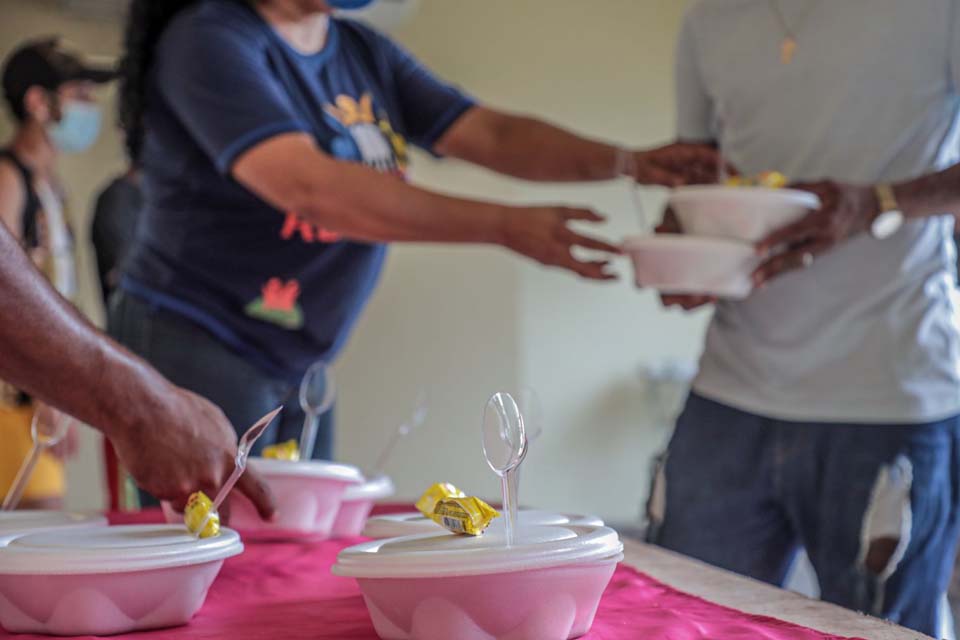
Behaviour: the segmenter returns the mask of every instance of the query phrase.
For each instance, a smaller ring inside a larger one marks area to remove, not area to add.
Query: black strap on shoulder
[[[36,248],[40,243],[37,221],[38,213],[41,208],[40,199],[34,187],[32,171],[9,149],[0,149],[0,159],[5,159],[11,162],[21,175],[23,180],[26,196],[22,213],[22,227],[21,231],[23,245],[29,248]]]

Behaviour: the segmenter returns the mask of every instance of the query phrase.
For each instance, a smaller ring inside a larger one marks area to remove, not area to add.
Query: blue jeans
[[[284,408],[280,418],[265,432],[254,448],[253,455],[259,455],[264,446],[291,439],[299,439],[305,417],[298,400],[298,385],[270,376],[232,351],[203,328],[178,315],[157,307],[121,291],[115,294],[111,302],[108,325],[111,336],[148,361],[166,377],[176,384],[208,399],[220,407],[240,434],[263,415],[282,404]],[[333,409],[321,418],[313,457],[319,459],[333,459]],[[141,504],[156,504],[155,500],[141,493]]]
[[[960,526],[958,520],[960,465],[960,418],[919,425],[810,424],[778,421],[740,411],[693,394],[679,420],[651,495],[649,541],[720,567],[780,586],[799,548],[805,548],[818,575],[823,600],[875,615],[935,637],[939,630],[939,604],[951,576]],[[883,483],[883,477],[900,481]]]

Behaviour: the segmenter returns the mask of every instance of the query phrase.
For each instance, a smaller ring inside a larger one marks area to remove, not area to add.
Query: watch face
[[[875,218],[871,226],[871,235],[878,239],[884,239],[888,238],[897,232],[902,226],[904,222],[904,217],[901,211],[892,210],[884,212]]]

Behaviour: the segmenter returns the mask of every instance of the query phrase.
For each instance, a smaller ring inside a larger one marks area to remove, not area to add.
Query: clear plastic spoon
[[[2,503],[0,510],[7,511],[16,509],[20,502],[29,480],[43,450],[48,449],[58,444],[66,435],[72,422],[73,418],[65,414],[52,410],[54,418],[50,421],[40,420],[40,411],[35,411],[31,424],[31,435],[33,443]]]
[[[543,435],[543,421],[544,423],[542,404],[539,396],[532,387],[521,387],[518,391],[517,402],[524,424],[525,431],[527,435],[527,447],[538,440]],[[521,476],[521,471],[519,467],[515,472],[516,484],[519,487]]]
[[[386,445],[378,457],[376,462],[369,474],[368,478],[376,478],[383,475],[388,461],[398,443],[405,437],[417,429],[425,422],[428,412],[427,392],[421,391],[418,395],[414,411],[408,420],[400,424],[398,428],[392,433]]]
[[[336,395],[335,384],[327,363],[323,361],[318,361],[311,366],[302,379],[299,391],[299,402],[305,414],[304,422],[299,445],[300,460],[311,460],[316,440],[320,417],[333,406]]]
[[[197,538],[206,526],[212,514],[216,513],[247,467],[247,460],[251,449],[270,424],[282,410],[282,406],[267,414],[247,429],[240,440],[235,460],[235,468],[231,475],[218,492],[207,515],[196,529],[194,534]]]
[[[543,413],[542,404],[539,396],[533,387],[521,387],[518,391],[516,400],[522,416],[527,437],[528,443],[534,443],[543,433]]]
[[[644,205],[639,185],[631,179],[629,187],[633,206],[638,219],[640,229],[645,233],[650,232],[651,226]],[[636,158],[632,153],[624,154],[625,170],[625,174],[632,176],[636,175]]]
[[[514,545],[518,519],[518,478],[516,472],[526,456],[527,450],[527,439],[522,415],[513,397],[507,393],[497,393],[488,401],[484,413],[482,433],[483,449],[488,465],[502,479],[503,508],[506,514],[505,523],[507,546]]]

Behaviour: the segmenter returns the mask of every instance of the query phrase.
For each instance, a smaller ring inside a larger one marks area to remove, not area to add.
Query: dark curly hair
[[[124,38],[125,51],[120,65],[121,81],[119,100],[119,121],[126,134],[126,144],[129,157],[134,164],[138,164],[144,136],[144,114],[146,110],[148,77],[153,61],[155,48],[163,32],[175,15],[190,5],[196,4],[200,0],[131,0],[129,8]]]

